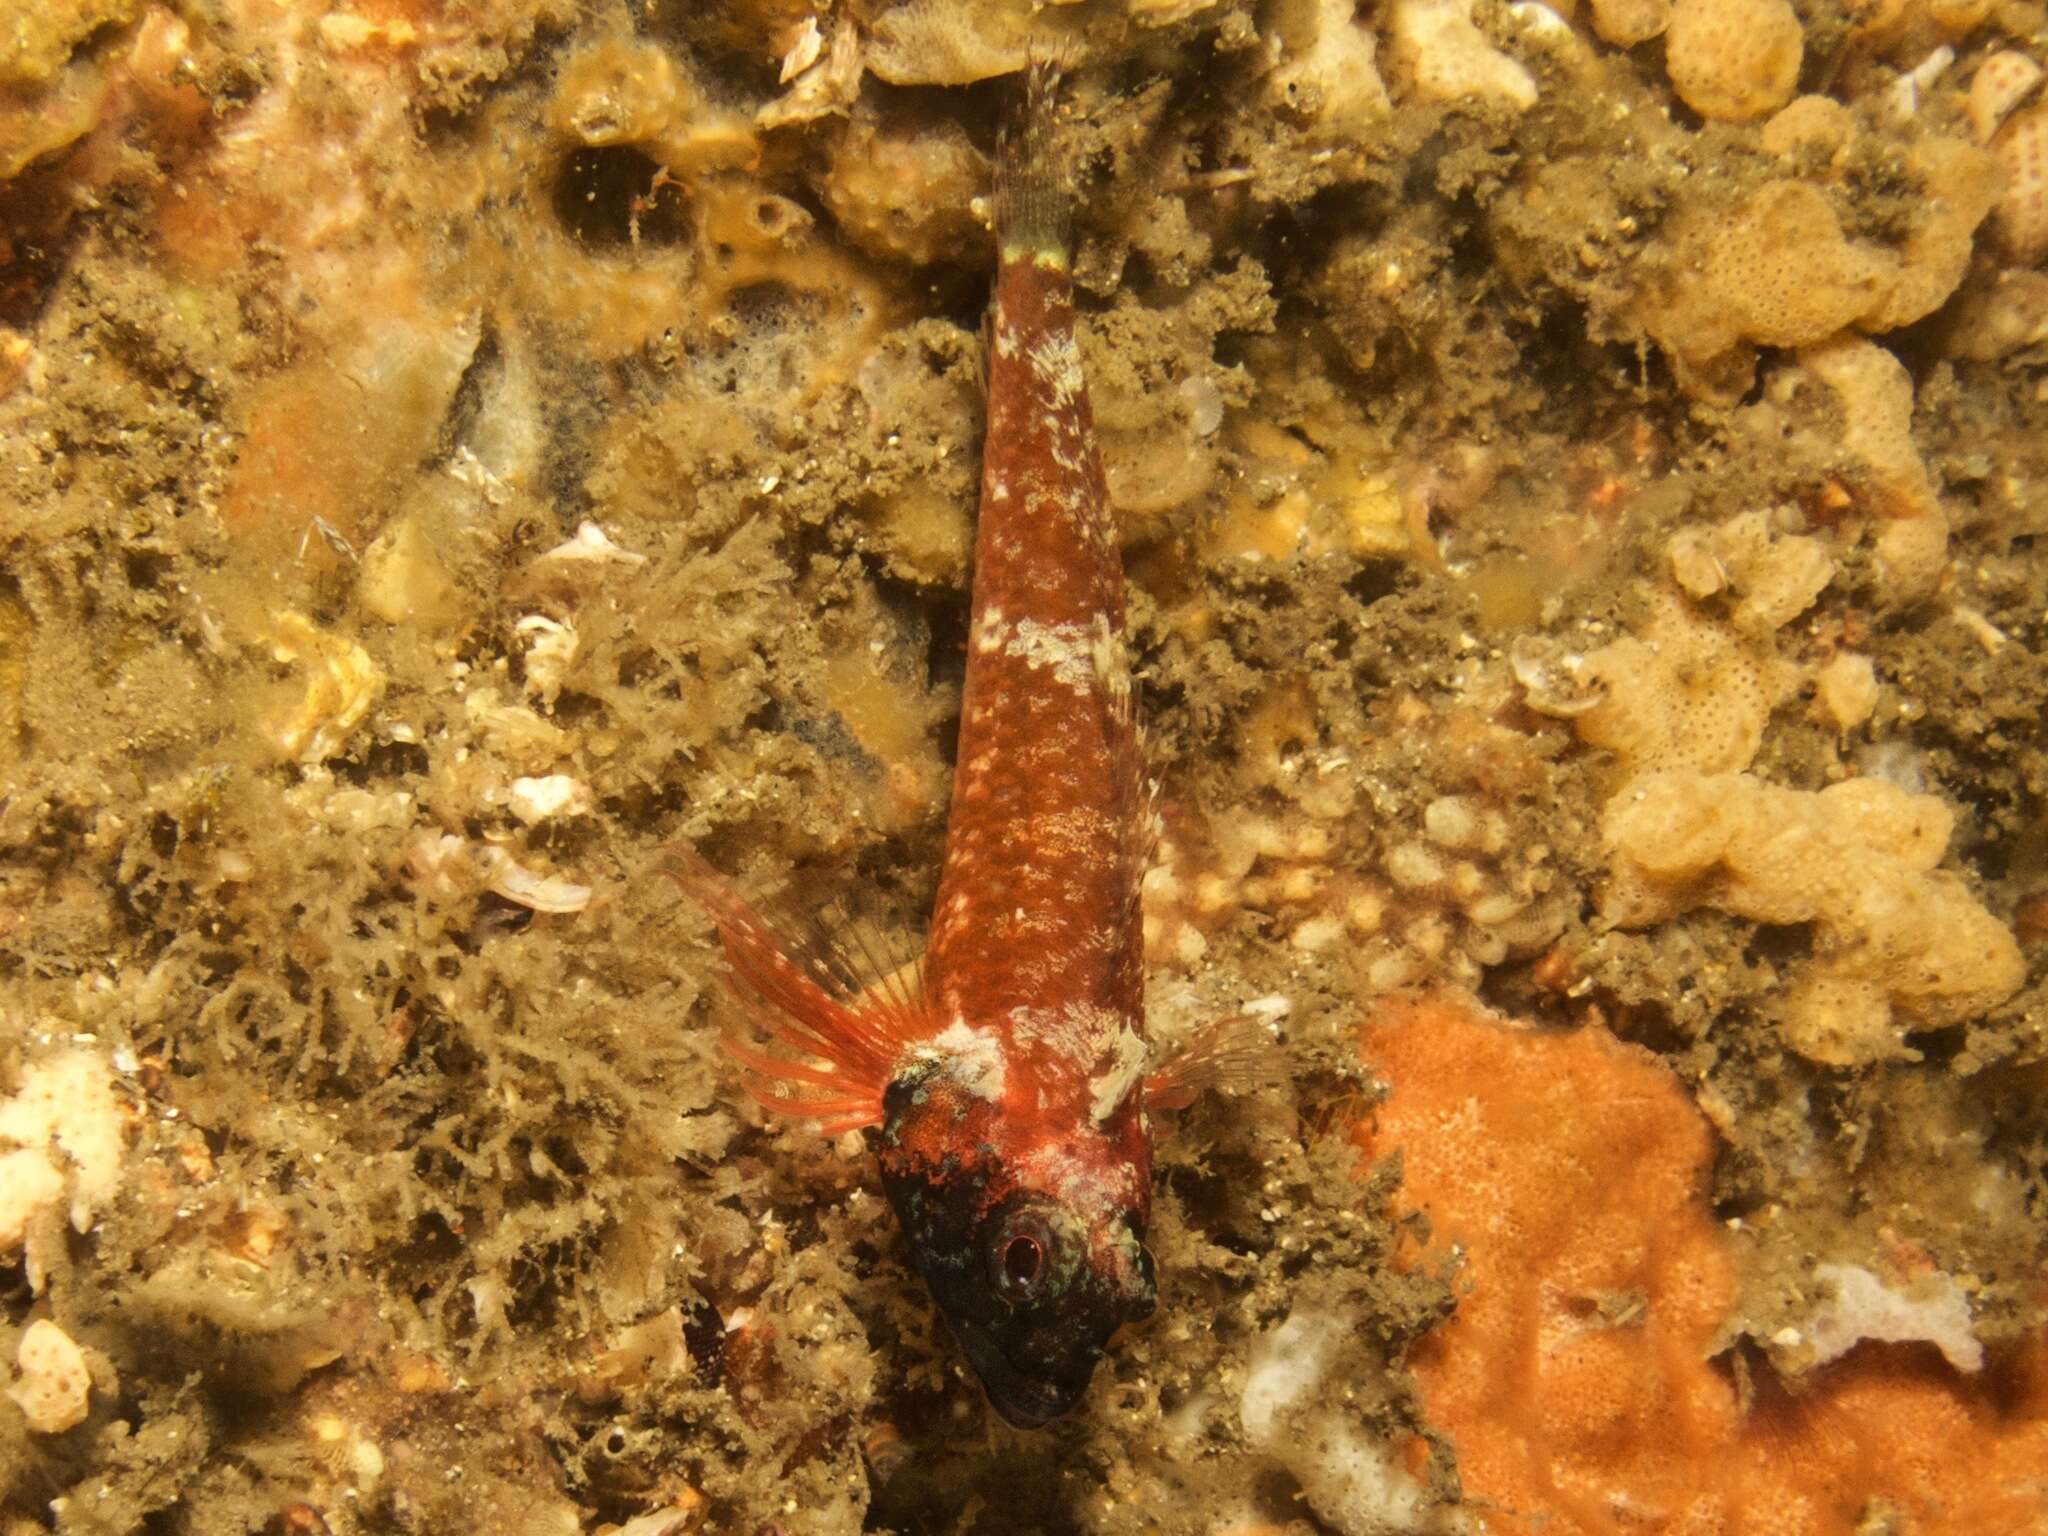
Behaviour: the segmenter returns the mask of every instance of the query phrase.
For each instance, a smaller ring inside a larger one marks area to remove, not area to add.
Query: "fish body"
[[[987,423],[961,725],[945,855],[920,976],[858,992],[806,960],[705,870],[683,877],[719,922],[734,977],[769,1035],[812,1061],[731,1042],[763,1103],[816,1118],[828,1129],[871,1127],[881,1176],[917,1267],[996,1409],[1012,1424],[1034,1428],[1074,1407],[1115,1329],[1154,1310],[1154,1266],[1144,1246],[1151,1178],[1139,889],[1157,834],[1133,703],[1120,553],[1077,344],[1064,210],[1048,168],[1046,77],[1034,70],[1024,127],[1007,139],[997,198],[1000,259],[989,331]]]

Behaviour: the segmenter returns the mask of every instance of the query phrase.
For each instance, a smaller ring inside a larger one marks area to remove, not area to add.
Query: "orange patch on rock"
[[[1369,1158],[1403,1155],[1402,1200],[1427,1218],[1428,1238],[1404,1249],[1403,1263],[1436,1263],[1461,1247],[1458,1311],[1419,1343],[1411,1358],[1429,1421],[1452,1438],[1473,1529],[1495,1536],[1637,1536],[1645,1532],[1847,1536],[1881,1515],[1900,1536],[2048,1530],[2048,1340],[1979,1380],[1960,1379],[1929,1348],[1862,1345],[1792,1398],[1766,1379],[1746,1410],[1731,1377],[1708,1359],[1737,1290],[1733,1255],[1703,1200],[1713,1138],[1688,1094],[1656,1057],[1591,1027],[1566,1034],[1530,1031],[1451,998],[1386,1001],[1364,1030],[1364,1053],[1392,1090],[1357,1132]]]

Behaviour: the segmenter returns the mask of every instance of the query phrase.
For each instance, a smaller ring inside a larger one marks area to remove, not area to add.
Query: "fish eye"
[[[1003,1267],[1006,1277],[1013,1286],[1028,1287],[1035,1281],[1043,1263],[1043,1249],[1036,1239],[1027,1235],[1017,1235],[1010,1239],[1003,1250]]]
[[[998,1292],[1014,1300],[1029,1301],[1042,1289],[1053,1266],[1055,1238],[1049,1226],[1036,1211],[1025,1210],[1012,1213],[996,1230],[986,1249],[992,1280]]]

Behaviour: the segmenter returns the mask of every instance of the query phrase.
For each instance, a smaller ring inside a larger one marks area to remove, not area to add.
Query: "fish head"
[[[880,1159],[883,1182],[930,1293],[1000,1416],[1015,1427],[1036,1428],[1070,1411],[1083,1395],[1116,1329],[1150,1315],[1156,1304],[1155,1272],[1144,1242],[1149,1166],[1131,1167],[1120,1142],[1090,1133],[1058,1138],[1021,1134],[975,1095],[944,1079],[928,1077],[920,1083],[900,1081],[884,1093]]]

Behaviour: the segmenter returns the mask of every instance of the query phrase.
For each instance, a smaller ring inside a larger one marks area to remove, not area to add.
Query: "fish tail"
[[[1000,139],[995,189],[996,230],[1002,263],[1028,259],[1067,270],[1071,257],[1071,203],[1062,181],[1053,135],[1056,92],[1063,69],[1057,57],[1035,50],[1025,74],[1023,97],[1004,126]]]

